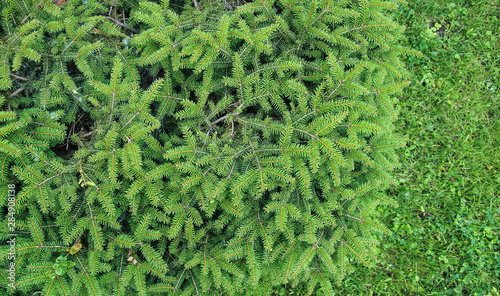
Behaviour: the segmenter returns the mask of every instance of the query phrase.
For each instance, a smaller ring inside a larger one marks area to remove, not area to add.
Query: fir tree
[[[193,1],[175,5],[165,0],[160,2],[114,1],[105,5],[94,0],[64,2],[3,0],[0,54],[0,88],[2,92],[0,118],[1,207],[8,213],[7,192],[9,183],[16,187],[16,289],[9,288],[6,267],[0,273],[3,291],[30,294],[35,291],[47,295],[242,295],[266,295],[273,285],[306,284],[311,294],[318,286],[329,292],[349,272],[352,259],[371,267],[377,259],[379,233],[391,233],[377,220],[377,205],[398,206],[384,191],[395,182],[390,171],[398,165],[396,149],[405,143],[394,131],[393,123],[399,114],[393,94],[407,84],[408,75],[399,57],[417,52],[397,45],[403,30],[388,14],[401,2],[396,0],[303,1],[285,0],[242,3],[215,2],[209,5]],[[1,240],[9,239],[8,215],[1,216]],[[9,245],[0,247],[0,264],[8,266]]]

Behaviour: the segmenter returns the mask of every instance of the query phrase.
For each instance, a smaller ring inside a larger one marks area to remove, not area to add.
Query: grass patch
[[[405,44],[424,53],[422,58],[410,58],[407,62],[414,75],[411,84],[400,98],[401,113],[397,124],[402,134],[407,134],[409,141],[401,159],[403,165],[398,174],[401,185],[390,194],[399,201],[400,207],[381,209],[385,222],[395,234],[382,239],[381,263],[369,271],[361,266],[335,291],[340,295],[500,295],[500,249],[498,240],[500,231],[500,147],[500,3],[495,1],[412,1],[395,12],[399,22],[406,25]]]

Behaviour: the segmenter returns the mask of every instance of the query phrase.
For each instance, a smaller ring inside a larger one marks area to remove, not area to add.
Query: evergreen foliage
[[[289,0],[207,4],[123,1],[65,1],[1,0],[0,88],[2,92],[0,118],[0,166],[2,199],[1,240],[8,240],[7,184],[16,184],[16,290],[9,288],[7,274],[9,247],[6,243],[0,249],[2,288],[7,293],[39,292],[43,295],[264,295],[272,290],[271,286],[307,284],[311,293],[320,287],[327,292],[349,272],[352,259],[370,266],[377,260],[377,235],[390,232],[377,220],[377,205],[398,206],[383,191],[395,181],[389,172],[398,164],[395,150],[405,142],[392,131],[398,110],[393,94],[406,84],[407,73],[398,57],[416,52],[396,44],[404,29],[390,19],[386,11],[396,8],[400,1],[338,0],[297,1]]]

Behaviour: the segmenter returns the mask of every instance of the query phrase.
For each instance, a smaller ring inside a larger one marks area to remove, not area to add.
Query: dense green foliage
[[[381,208],[381,219],[394,234],[381,240],[381,254],[379,263],[371,270],[359,268],[344,281],[342,286],[334,288],[338,295],[479,295],[500,296],[500,247],[499,243],[500,223],[500,180],[499,176],[500,158],[500,3],[496,1],[461,0],[447,1],[432,1],[410,0],[407,6],[400,6],[394,18],[407,27],[401,44],[417,49],[423,53],[424,57],[404,59],[413,75],[410,84],[399,98],[401,110],[396,126],[399,132],[410,137],[401,158],[402,167],[395,172],[395,177],[399,182],[399,188],[388,194],[400,204],[398,209]]]
[[[405,143],[394,131],[393,123],[399,115],[394,96],[408,81],[400,55],[415,55],[415,51],[397,45],[403,29],[386,12],[397,7],[398,1],[257,1],[242,5],[186,3],[182,6],[160,3],[131,1],[103,3],[91,0],[79,2],[2,1],[2,36],[0,50],[0,87],[3,91],[0,134],[1,184],[2,196],[7,196],[9,184],[15,184],[16,259],[16,291],[50,295],[243,294],[263,295],[274,290],[270,286],[305,284],[310,294],[317,289],[329,294],[357,262],[371,267],[377,260],[379,234],[391,232],[378,220],[378,205],[398,206],[384,191],[396,182],[390,172],[399,164],[395,151]],[[1,263],[8,267],[9,245],[3,245],[0,252]],[[5,211],[1,224],[8,226],[7,198],[1,201]],[[2,289],[9,290],[6,268],[2,268]],[[1,239],[9,239],[9,230],[2,226]]]

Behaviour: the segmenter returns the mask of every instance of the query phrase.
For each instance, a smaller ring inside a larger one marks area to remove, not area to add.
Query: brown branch
[[[8,96],[8,98],[12,98],[13,97],[24,90],[25,88],[23,87],[21,87],[19,88]]]
[[[116,19],[110,16],[105,17],[107,18],[115,23],[119,26],[124,28],[127,29],[132,30],[130,31],[136,34],[137,34],[140,32],[134,28],[130,27]]]
[[[28,81],[28,79],[24,77],[20,76],[10,73],[10,77],[11,76],[18,79],[25,81]]]
[[[200,13],[201,10],[199,8],[197,0],[193,0],[195,7]]]

